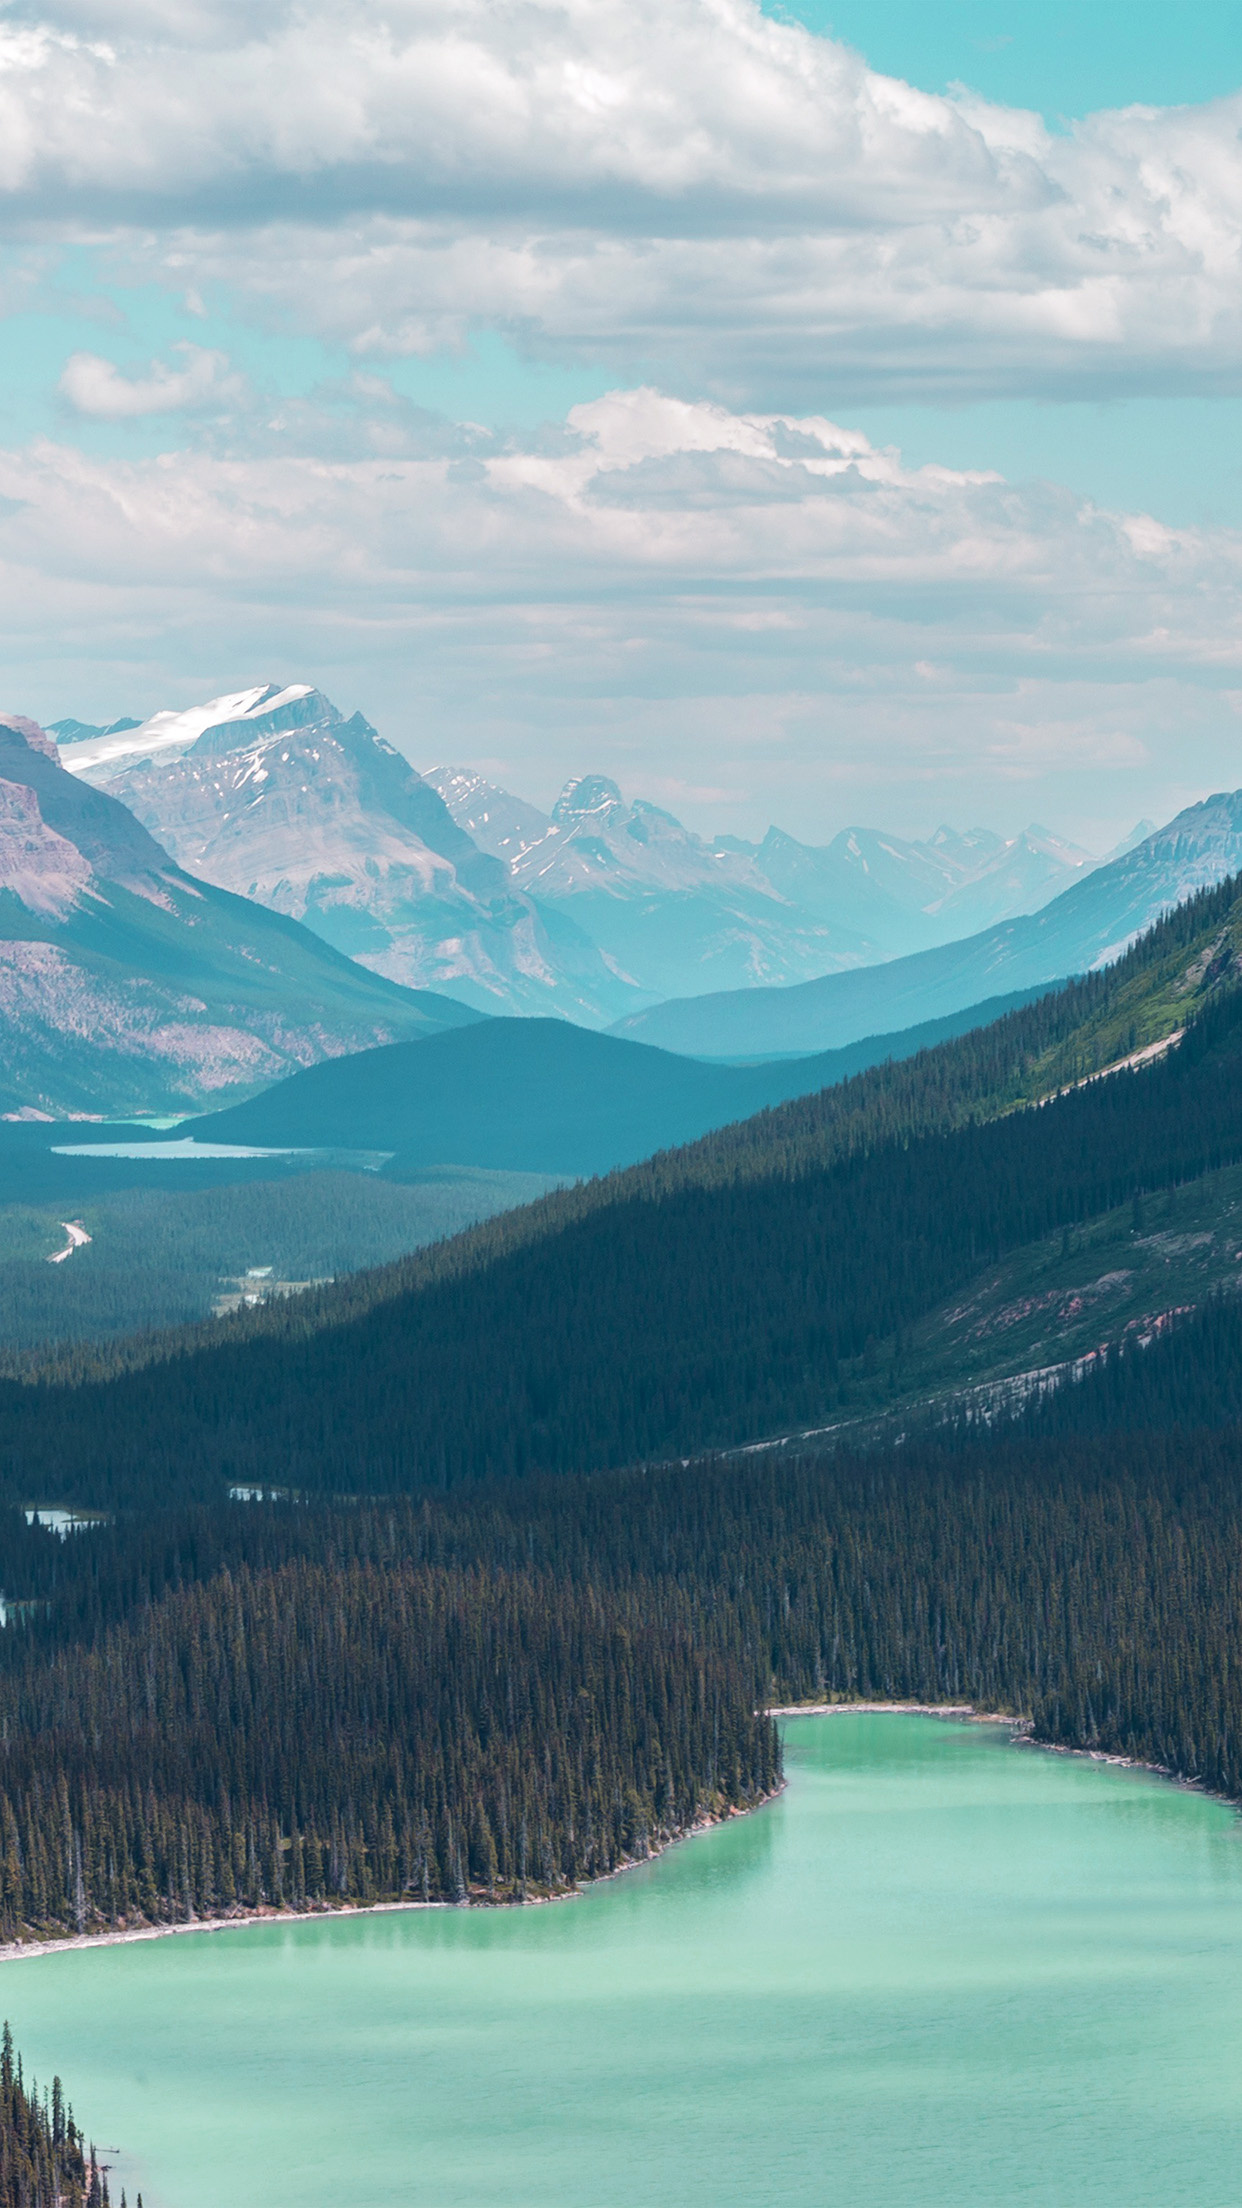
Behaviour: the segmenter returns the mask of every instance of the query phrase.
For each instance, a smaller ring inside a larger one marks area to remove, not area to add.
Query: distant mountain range
[[[614,781],[593,774],[569,781],[549,816],[463,770],[440,768],[428,774],[460,826],[507,865],[512,883],[549,913],[581,926],[613,968],[653,997],[738,985],[781,983],[869,964],[887,955],[885,947],[843,909],[825,918],[776,887],[748,851],[709,845],[661,808],[641,800],[627,804]]]
[[[847,828],[826,847],[809,846],[773,826],[760,844],[725,836],[707,844],[665,811],[641,800],[627,805],[615,783],[597,774],[569,782],[549,816],[468,769],[441,767],[427,774],[461,827],[509,867],[513,879],[544,905],[573,915],[612,960],[661,996],[705,993],[725,966],[743,967],[746,986],[790,984],[798,964],[821,973],[868,965],[952,939],[987,922],[1036,909],[1101,862],[1035,825],[1009,841],[981,828],[962,835],[944,826],[923,844],[866,828]]]
[[[794,983],[874,965],[1039,905],[1092,868],[1093,858],[1034,826],[1009,842],[982,828],[960,835],[945,827],[923,844],[856,827],[819,849],[773,827],[761,844],[698,837],[664,809],[639,799],[627,803],[614,781],[592,774],[570,781],[549,814],[465,768],[441,767],[421,776],[358,714],[349,719],[310,685],[258,686],[189,709],[96,727],[73,720],[54,724],[66,766],[121,799],[188,870],[296,918],[360,963],[406,985],[440,989],[486,1012],[556,1015],[603,1027],[671,996]]]
[[[943,824],[927,842],[909,842],[884,832],[855,827],[843,831],[826,847],[806,846],[774,826],[759,846],[721,838],[719,847],[748,852],[767,880],[790,900],[831,923],[846,913],[890,955],[908,953],[953,939],[1016,914],[1034,911],[1102,862],[1035,824],[1010,840],[980,828],[961,835]]]
[[[362,969],[302,926],[186,874],[124,805],[66,771],[52,741],[34,722],[13,715],[0,722],[0,1113],[57,1116],[189,1110],[230,1089],[254,1088],[323,1057],[466,1023],[476,1016],[454,1000],[409,991]]]
[[[894,1029],[957,1012],[991,995],[1048,986],[1069,975],[1108,965],[1164,911],[1242,867],[1242,791],[1215,795],[1189,808],[1040,909],[939,948],[889,962],[864,974],[841,974],[790,988],[728,992],[667,1002],[618,1024],[617,1032],[673,1050],[709,1057],[736,1058],[806,1053],[840,1047],[880,1028]]]

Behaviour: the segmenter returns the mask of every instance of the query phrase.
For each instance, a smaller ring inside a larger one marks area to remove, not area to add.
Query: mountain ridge
[[[413,1169],[447,1165],[577,1176],[604,1175],[801,1095],[825,1088],[875,1063],[914,1055],[962,1029],[950,1021],[809,1059],[742,1068],[707,1064],[556,1021],[492,1019],[439,1037],[362,1052],[296,1074],[249,1101],[209,1114],[178,1130],[206,1143],[385,1150],[395,1153],[385,1173],[398,1178]],[[1008,999],[965,1015],[971,1024],[1014,1008]]]

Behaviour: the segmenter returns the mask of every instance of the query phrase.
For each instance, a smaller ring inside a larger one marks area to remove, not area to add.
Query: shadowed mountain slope
[[[752,1067],[711,1065],[553,1020],[489,1020],[454,1033],[353,1055],[300,1073],[247,1102],[210,1115],[179,1131],[207,1142],[394,1151],[391,1173],[446,1163],[576,1176],[606,1173],[787,1100],[829,1087],[868,1066],[905,1057],[1010,1009],[1013,1000],[997,1000],[950,1020],[895,1036],[873,1037],[840,1052]]]
[[[107,1352],[94,1365],[119,1376],[84,1386],[0,1391],[0,1455],[21,1488],[46,1494],[218,1493],[226,1481],[268,1481],[276,1464],[292,1486],[340,1491],[411,1489],[536,1470],[568,1472],[742,1442],[831,1418],[858,1358],[897,1354],[908,1328],[1005,1253],[1152,1190],[1195,1179],[1242,1159],[1242,904],[1233,881],[1172,914],[1117,965],[955,1041],[775,1109],[621,1173],[562,1191],[398,1265],[169,1343],[182,1354]],[[1155,1042],[1165,1055],[1104,1080],[1089,1078]]]

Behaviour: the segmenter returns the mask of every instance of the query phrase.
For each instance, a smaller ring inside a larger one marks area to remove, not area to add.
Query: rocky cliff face
[[[11,715],[0,723],[0,1114],[114,1114],[187,1108],[253,1089],[326,1056],[442,1029],[470,1016],[454,1002],[406,991],[355,967],[295,923],[190,877],[121,802],[65,770],[55,745],[33,722]]]

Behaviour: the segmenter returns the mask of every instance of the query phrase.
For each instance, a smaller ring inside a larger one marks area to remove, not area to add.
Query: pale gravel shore
[[[351,1918],[378,1914],[455,1908],[460,1905],[449,1902],[413,1901],[349,1907],[345,1906],[302,1911],[261,1909],[235,1915],[142,1926],[102,1933],[71,1935],[0,1944],[0,1963],[56,1953],[144,1941],[178,1935],[241,1929],[257,1925],[310,1923],[327,1919]]]
[[[482,1906],[530,1907],[579,1899],[596,1887],[654,1860],[685,1841],[765,1806],[785,1791],[785,1782],[746,1810],[732,1809],[722,1817],[704,1818],[645,1857],[626,1860],[598,1878],[555,1894],[530,1896],[520,1904],[457,1903],[444,1901],[414,1901],[319,1908],[304,1911],[260,1909],[237,1915],[144,1926],[124,1930],[0,1944],[0,1963],[70,1951],[272,1924],[297,1925],[327,1920]],[[907,1701],[838,1701],[769,1706],[766,1714],[774,1718],[858,1714],[909,1714],[1010,1727],[1013,1744],[1124,1768],[1148,1771],[1175,1785],[1219,1801],[1238,1813],[1241,1806],[1229,1797],[1213,1793],[1194,1778],[1184,1778],[1159,1765],[1107,1751],[1073,1747],[1031,1738],[1031,1720],[1006,1711],[981,1711],[968,1702],[935,1704]]]
[[[959,1719],[972,1722],[1004,1724],[1016,1729],[1028,1727],[1031,1721],[1008,1712],[981,1712],[970,1704],[932,1704],[902,1701],[839,1701],[830,1703],[820,1702],[770,1707],[766,1714],[776,1718],[810,1715],[861,1714],[873,1713],[918,1714],[947,1719]]]
[[[771,1794],[760,1798],[748,1809],[730,1809],[721,1816],[705,1817],[642,1857],[623,1860],[611,1871],[557,1893],[529,1895],[521,1902],[406,1901],[354,1906],[320,1907],[304,1910],[262,1908],[230,1916],[192,1919],[91,1934],[68,1935],[0,1944],[0,1963],[59,1953],[166,1938],[170,1936],[242,1929],[262,1925],[301,1925],[333,1919],[361,1918],[378,1914],[405,1913],[477,1907],[526,1908],[581,1899],[596,1887],[654,1861],[685,1841],[763,1807],[784,1792],[784,1780]]]

